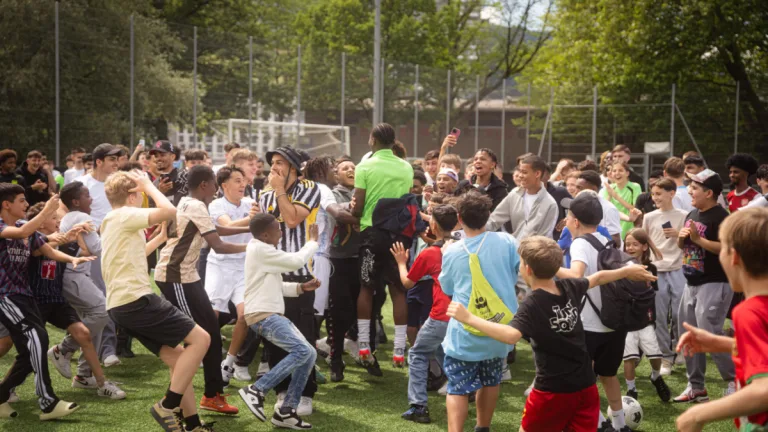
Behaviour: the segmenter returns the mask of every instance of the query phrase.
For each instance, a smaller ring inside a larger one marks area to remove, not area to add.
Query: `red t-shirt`
[[[745,192],[740,195],[736,193],[735,189],[731,190],[727,195],[727,200],[730,212],[733,213],[743,207],[756,198],[760,194],[754,188],[748,187]]]
[[[750,383],[754,379],[768,377],[768,296],[755,296],[744,301],[735,308],[732,315],[735,333],[735,346],[732,355],[736,370],[736,376],[738,388],[742,388]],[[735,419],[737,427],[747,422],[757,425],[768,425],[768,412],[763,412],[744,418]]]
[[[442,251],[440,247],[434,246],[430,246],[423,250],[416,258],[407,276],[410,281],[417,282],[427,275],[431,276],[433,280],[433,302],[430,314],[430,319],[446,322],[450,320],[446,313],[451,300],[442,290],[438,279],[441,272],[442,264]]]

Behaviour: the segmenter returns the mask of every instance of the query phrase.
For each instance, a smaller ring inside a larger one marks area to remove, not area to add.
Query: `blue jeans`
[[[310,375],[313,371],[316,358],[316,349],[308,343],[306,339],[293,323],[280,314],[275,314],[249,327],[255,332],[268,341],[287,352],[287,356],[278,363],[252,386],[265,394],[274,388],[290,375],[291,379],[283,406],[297,408],[304,388]]]
[[[409,375],[408,396],[410,404],[426,406],[428,401],[427,388],[427,382],[430,358],[434,355],[442,368],[445,355],[441,345],[445,337],[448,325],[448,322],[439,321],[428,318],[424,323],[419,331],[415,342],[409,353]]]

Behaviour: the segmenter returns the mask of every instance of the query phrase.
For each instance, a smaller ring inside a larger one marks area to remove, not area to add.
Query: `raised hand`
[[[317,289],[321,286],[321,282],[316,279],[311,280],[311,281],[300,284],[302,291],[306,292],[313,291]]]
[[[394,257],[397,263],[400,265],[406,264],[408,260],[409,256],[409,250],[406,250],[401,242],[395,242],[390,250],[391,253]]]

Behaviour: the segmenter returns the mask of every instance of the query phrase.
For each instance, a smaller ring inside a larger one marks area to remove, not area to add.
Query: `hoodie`
[[[493,204],[492,205],[491,211],[494,211],[499,204],[506,198],[509,192],[508,185],[502,180],[498,178],[495,174],[491,173],[491,178],[487,187],[483,188],[477,184],[477,176],[473,175],[470,180],[462,180],[457,187],[457,192],[462,190],[462,193],[468,189],[473,188],[484,193],[491,198]]]
[[[28,169],[28,164],[26,159],[17,170],[17,172],[24,180],[25,195],[30,207],[40,202],[46,202],[50,197],[48,189],[48,178],[47,173],[43,172],[42,167],[34,174],[30,173]],[[46,185],[46,188],[41,191],[34,190],[30,187],[35,184],[39,180]]]
[[[558,208],[554,198],[548,193],[544,184],[542,182],[541,187],[535,197],[530,210],[528,219],[525,218],[524,199],[527,190],[517,187],[503,200],[492,214],[486,226],[489,231],[498,231],[507,221],[512,223],[512,234],[519,241],[534,235],[540,235],[551,238],[558,217]]]

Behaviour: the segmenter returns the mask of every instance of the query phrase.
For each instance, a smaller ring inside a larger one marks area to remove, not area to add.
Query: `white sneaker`
[[[261,377],[268,373],[270,370],[269,364],[266,362],[260,362],[257,372],[257,377]]]
[[[732,381],[730,382],[729,382],[727,387],[723,392],[723,396],[725,397],[734,394],[737,390],[736,383]]]
[[[353,358],[355,362],[359,362],[359,348],[357,342],[350,339],[345,339],[344,344],[344,351]]]
[[[501,380],[502,382],[507,381],[511,381],[512,377],[511,378],[511,373],[509,369],[508,365],[505,365],[502,373]]]
[[[674,364],[677,365],[684,365],[686,364],[684,355],[678,354],[675,359]]]
[[[252,381],[252,377],[249,373],[248,367],[240,366],[239,366],[235,364],[234,367],[234,377],[236,380],[249,382]]]
[[[71,365],[70,361],[71,359],[71,354],[67,356],[62,354],[59,349],[58,345],[54,345],[53,347],[48,350],[47,355],[49,359],[54,366],[57,371],[65,378],[70,379],[72,378]]]
[[[437,391],[438,394],[442,396],[446,396],[447,395],[447,391],[448,383],[447,380],[444,385]]]
[[[115,355],[109,355],[103,360],[104,367],[110,367],[115,366],[121,364],[121,360]]]
[[[671,375],[674,365],[672,361],[665,359],[664,359],[661,366],[660,373],[661,376],[667,376]]]
[[[524,396],[527,398],[533,390],[534,388],[534,384],[532,383],[524,392]]]
[[[313,400],[312,398],[301,396],[299,404],[296,411],[298,416],[310,416],[313,412]]]
[[[327,341],[327,337],[326,337],[316,341],[316,348],[318,352],[319,357],[323,357],[325,358],[329,357],[331,352],[331,348]]]
[[[226,365],[226,360],[222,362],[221,367],[222,379],[224,383],[224,387],[228,386],[234,374],[234,368],[230,366]]]
[[[7,402],[10,403],[16,403],[20,401],[20,400],[18,396],[15,392],[15,390],[11,390],[9,398]]]
[[[114,383],[110,381],[105,381],[104,386],[97,388],[97,395],[103,397],[108,397],[114,400],[121,400],[126,398],[126,393],[121,389]]]
[[[279,393],[278,393],[276,402],[274,407],[275,411],[279,411],[282,406],[286,396],[286,392],[281,392]]]
[[[98,389],[96,378],[92,376],[90,377],[83,377],[78,375],[73,378],[72,383],[72,388],[85,389]]]

